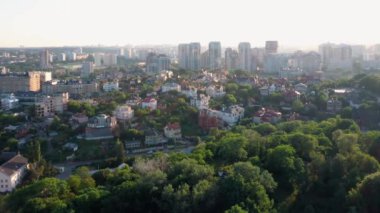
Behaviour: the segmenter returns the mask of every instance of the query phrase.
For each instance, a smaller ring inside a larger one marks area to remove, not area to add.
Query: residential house
[[[144,144],[147,146],[154,146],[166,144],[169,141],[160,134],[153,130],[149,130],[145,132],[145,140]]]
[[[190,105],[195,107],[200,110],[201,109],[208,109],[209,107],[210,96],[204,95],[205,94],[200,94],[199,97],[191,98],[190,103]]]
[[[16,108],[18,105],[19,101],[15,96],[13,93],[1,99],[1,108],[4,110],[10,110]]]
[[[341,111],[342,107],[342,102],[338,100],[334,99],[329,99],[327,102],[327,106],[326,108],[328,112],[332,113],[336,113],[340,111]]]
[[[118,80],[115,80],[110,82],[106,82],[102,85],[104,86],[102,87],[105,92],[119,91],[119,84]]]
[[[267,122],[272,123],[277,123],[282,117],[282,113],[277,111],[263,108],[262,109],[255,113],[253,120],[254,123],[263,123]]]
[[[199,110],[198,122],[198,126],[199,124],[200,128],[206,131],[209,131],[210,129],[222,127],[223,123],[218,116],[218,111],[206,108]]]
[[[224,87],[222,85],[218,86],[214,85],[210,85],[210,86],[206,88],[206,94],[214,98],[219,98],[225,96],[226,92],[224,91]]]
[[[161,90],[164,94],[164,92],[174,91],[181,92],[181,86],[179,84],[175,83],[167,83],[163,85],[162,86]]]
[[[16,187],[18,185],[22,182],[22,179],[25,175],[28,168],[28,159],[24,157],[19,154],[18,154],[11,158],[0,166],[0,192],[5,193],[3,192],[8,192],[13,191]]]
[[[192,98],[196,98],[197,96],[197,91],[198,91],[196,87],[189,86],[187,87],[180,92],[185,95],[187,97]]]
[[[85,130],[85,139],[88,140],[113,139],[114,135],[114,131],[117,125],[116,117],[112,117],[104,114],[101,114],[94,117],[90,118],[87,124],[87,126]]]
[[[125,144],[125,148],[129,150],[132,149],[136,149],[141,148],[141,142],[139,141],[134,140],[132,141],[126,141]]]
[[[307,92],[308,86],[306,84],[300,83],[298,85],[297,83],[294,87],[295,91],[297,91],[302,94],[305,94]]]
[[[123,106],[118,106],[114,112],[115,113],[113,113],[117,120],[122,121],[122,122],[131,120],[134,116],[134,111],[130,106],[126,105],[121,105]]]
[[[181,127],[179,123],[177,122],[175,123],[171,123],[167,124],[164,128],[164,133],[165,137],[172,139],[181,139],[182,136],[181,131]]]
[[[145,98],[142,102],[142,108],[144,109],[148,109],[152,111],[152,110],[156,110],[157,108],[157,100],[155,98],[151,97],[149,97]]]

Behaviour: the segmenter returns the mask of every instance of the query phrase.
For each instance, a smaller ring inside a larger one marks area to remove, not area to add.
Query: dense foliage
[[[67,181],[50,178],[46,178],[20,188],[3,198],[1,208],[6,212],[218,212],[378,212],[380,208],[378,197],[380,186],[380,151],[380,132],[374,131],[361,133],[357,125],[351,120],[337,117],[319,122],[310,122],[294,121],[281,123],[275,126],[268,124],[237,126],[230,130],[215,130],[196,147],[191,154],[175,153],[168,154],[158,153],[150,157],[128,159],[128,167],[113,172],[107,169],[99,171],[90,177],[87,168],[80,168]]]

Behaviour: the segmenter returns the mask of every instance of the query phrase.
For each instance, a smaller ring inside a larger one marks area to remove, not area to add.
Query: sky
[[[326,42],[357,44],[371,44],[380,43],[380,26],[378,9],[380,5],[379,0],[0,0],[0,47],[14,47],[23,46],[28,47],[57,46],[108,45],[175,44],[187,42],[201,42],[204,46],[210,41],[221,41],[223,46],[236,46],[241,41],[251,42],[252,46],[264,46],[265,40],[278,40],[281,45],[303,47],[310,47]]]

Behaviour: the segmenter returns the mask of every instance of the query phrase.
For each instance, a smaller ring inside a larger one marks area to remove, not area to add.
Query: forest
[[[309,212],[380,212],[380,131],[361,132],[357,124],[349,119],[338,117],[317,122],[313,121],[289,121],[273,125],[268,123],[256,125],[236,126],[230,130],[212,130],[208,136],[199,140],[198,144],[191,154],[177,153],[158,153],[144,157],[128,157],[120,160],[127,162],[126,168],[113,170],[104,169],[90,175],[88,168],[82,167],[76,170],[68,180],[61,180],[54,178],[44,178],[24,186],[9,194],[1,197],[0,208],[4,212],[231,212]]]

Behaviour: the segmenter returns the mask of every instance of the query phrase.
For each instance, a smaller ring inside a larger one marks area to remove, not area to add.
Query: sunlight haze
[[[207,1],[195,0],[191,1],[177,0],[168,0],[154,1],[142,0],[136,1],[106,0],[2,0],[0,4],[0,24],[1,28],[0,41],[0,47],[35,46],[90,45],[163,44],[174,44],[195,41],[200,42],[204,45],[210,41],[221,41],[223,46],[236,45],[241,41],[249,41],[255,46],[263,46],[266,40],[278,40],[282,45],[304,47],[315,46],[324,42],[334,42],[354,44],[372,44],[380,42],[380,31],[378,27],[378,1],[370,0],[354,1],[332,0],[291,0],[287,1],[269,0]]]

